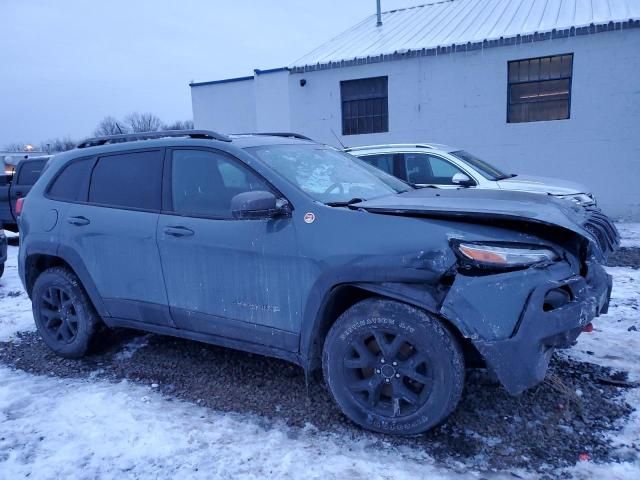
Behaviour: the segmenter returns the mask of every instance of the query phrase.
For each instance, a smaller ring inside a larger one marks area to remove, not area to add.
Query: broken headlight
[[[578,193],[579,194],[557,195],[556,194],[556,198],[558,198],[571,201],[581,206],[595,206],[596,202],[595,198],[592,194]]]
[[[463,261],[469,262],[478,266],[482,266],[502,268],[509,268],[526,267],[535,264],[553,262],[559,258],[558,254],[549,248],[534,246],[536,245],[506,244],[490,244],[463,242],[459,242],[454,245]]]

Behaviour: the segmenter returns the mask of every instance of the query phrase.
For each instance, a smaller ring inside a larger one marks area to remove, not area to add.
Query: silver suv
[[[388,144],[348,148],[344,151],[360,158],[368,163],[416,186],[431,186],[441,188],[450,188],[471,187],[481,189],[499,189],[552,195],[558,198],[570,200],[581,206],[596,206],[596,201],[592,193],[584,186],[578,183],[552,178],[511,174],[505,173],[496,167],[462,149],[440,144]]]

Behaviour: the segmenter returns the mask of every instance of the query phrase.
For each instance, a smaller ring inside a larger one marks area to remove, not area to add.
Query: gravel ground
[[[634,247],[623,247],[609,257],[608,264],[610,266],[615,266],[628,267],[636,269],[640,269],[640,248]]]
[[[321,379],[317,376],[307,379],[300,368],[279,360],[184,340],[123,330],[109,331],[98,352],[80,361],[66,360],[52,354],[35,333],[23,333],[14,342],[0,343],[0,363],[32,373],[67,378],[126,380],[156,388],[169,398],[178,398],[221,411],[257,414],[268,424],[283,421],[296,428],[310,424],[322,431],[333,432],[378,444],[388,443],[420,449],[445,465],[460,468],[470,467],[488,471],[521,468],[540,473],[542,477],[556,478],[558,468],[573,466],[585,452],[595,463],[623,460],[608,441],[607,434],[618,429],[633,409],[621,399],[625,388],[611,384],[625,379],[625,375],[593,364],[570,360],[561,353],[556,355],[545,383],[517,397],[511,397],[482,371],[469,371],[463,398],[457,410],[444,425],[423,435],[407,438],[387,437],[368,433],[350,423],[337,409]],[[610,265],[640,268],[640,248],[625,248],[611,258]]]
[[[80,361],[66,360],[52,354],[35,333],[23,333],[17,342],[0,344],[0,362],[31,373],[62,377],[121,380],[156,386],[162,393],[217,410],[260,415],[266,422],[277,421],[300,427],[310,423],[320,430],[421,449],[444,464],[451,465],[461,462],[467,466],[487,470],[505,470],[519,467],[543,473],[575,464],[581,453],[588,453],[591,459],[600,462],[619,460],[603,434],[616,429],[632,409],[619,399],[622,388],[604,383],[603,378],[617,378],[611,371],[592,364],[575,362],[557,355],[546,383],[518,397],[511,397],[481,371],[470,372],[461,405],[444,425],[424,435],[407,438],[373,436],[353,425],[341,415],[320,378],[314,376],[307,383],[302,369],[282,361],[174,338],[117,330],[110,333],[100,352]]]

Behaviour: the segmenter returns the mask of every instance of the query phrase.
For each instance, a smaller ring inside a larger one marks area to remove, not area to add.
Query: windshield
[[[501,170],[468,152],[462,150],[460,151],[450,152],[450,154],[468,164],[488,180],[501,180],[515,176],[513,175],[504,173]]]
[[[352,156],[325,146],[310,144],[291,144],[287,145],[274,145],[246,148],[278,173],[314,199],[327,204],[336,204],[347,203],[355,199],[367,200],[378,197],[404,192],[413,189],[408,184]]]

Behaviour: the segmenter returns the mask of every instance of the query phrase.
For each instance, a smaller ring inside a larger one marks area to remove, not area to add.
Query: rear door
[[[233,196],[246,191],[271,191],[278,197],[282,197],[265,180],[239,160],[223,152],[210,149],[176,149],[171,152],[165,171],[165,208],[158,225],[158,240],[172,317],[179,328],[290,350],[297,350],[301,311],[300,285],[303,281],[294,226],[291,218],[234,219],[230,207]]]
[[[34,159],[32,160],[23,160],[19,162],[10,187],[9,192],[12,216],[15,222],[15,206],[18,199],[26,196],[38,179],[43,170],[48,159]]]
[[[164,149],[147,149],[106,154],[93,159],[80,160],[67,166],[70,173],[66,183],[71,184],[74,176],[81,175],[84,168],[80,162],[90,162],[91,171],[86,192],[79,192],[79,199],[60,209],[62,228],[60,249],[64,256],[76,256],[83,262],[111,316],[123,319],[169,326],[173,325],[169,317],[166,293],[156,238],[156,231],[161,205],[161,192]],[[55,197],[57,179],[50,189],[49,196]],[[61,180],[65,172],[60,173]]]
[[[404,175],[404,170],[400,162],[402,157],[402,154],[388,153],[382,153],[378,154],[367,154],[357,157],[369,164],[384,171],[389,174],[405,180]]]

